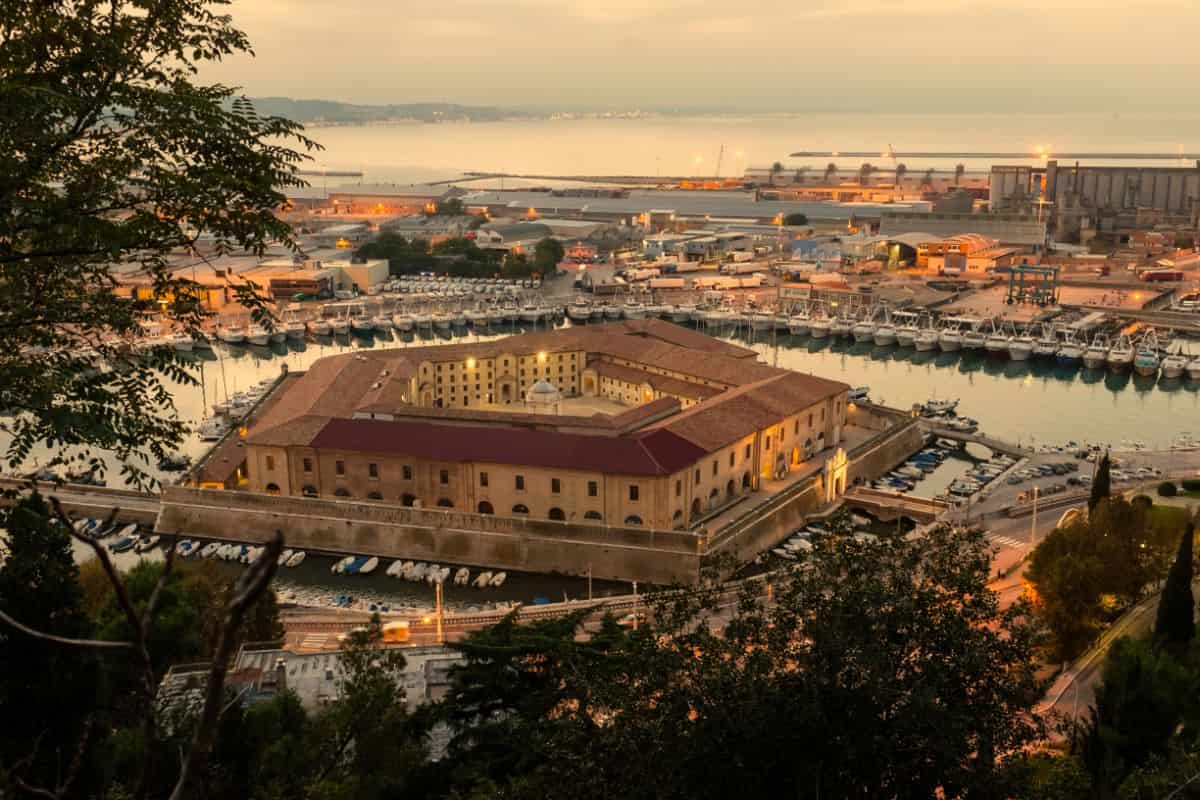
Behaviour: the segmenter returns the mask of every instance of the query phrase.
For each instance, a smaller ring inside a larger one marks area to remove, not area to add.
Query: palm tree
[[[836,179],[838,170],[837,165],[831,162],[826,165],[824,176],[824,184],[831,184]]]
[[[966,169],[965,165],[960,163],[961,164],[956,165],[954,173],[955,177],[955,186],[958,186],[964,174]]]
[[[876,170],[869,162],[865,162],[860,166],[859,173],[859,185],[865,187],[870,175]]]
[[[777,161],[770,167],[769,184],[774,187],[774,181],[776,177],[783,172],[784,168],[781,162]]]
[[[925,173],[921,183],[922,188],[928,191],[933,191],[934,187],[934,168],[928,168]]]
[[[805,181],[805,175],[808,170],[808,167],[800,167],[795,170],[793,181],[796,184],[803,184]]]
[[[897,190],[900,186],[903,177],[907,171],[906,165],[902,163],[898,163],[895,168],[895,175],[893,191],[893,202],[895,199]]]

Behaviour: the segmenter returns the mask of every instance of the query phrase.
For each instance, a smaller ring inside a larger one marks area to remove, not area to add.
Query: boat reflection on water
[[[1130,382],[1131,376],[1131,371],[1116,371],[1108,370],[1105,376],[1104,381],[1105,388],[1113,392],[1119,392],[1127,388]]]
[[[1095,368],[1090,368],[1085,366],[1081,370],[1079,374],[1082,383],[1090,385],[1100,383],[1104,378],[1107,373],[1107,369]]]

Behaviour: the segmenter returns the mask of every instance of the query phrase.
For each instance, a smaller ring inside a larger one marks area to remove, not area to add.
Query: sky
[[[231,14],[253,43],[256,58],[235,57],[205,71],[209,77],[242,87],[251,96],[277,95],[367,103],[446,102],[519,107],[692,108],[797,111],[1170,111],[1187,106],[1200,62],[1200,49],[1192,44],[1200,21],[1200,4],[1192,0],[1085,1],[1081,0],[724,0],[232,0]]]

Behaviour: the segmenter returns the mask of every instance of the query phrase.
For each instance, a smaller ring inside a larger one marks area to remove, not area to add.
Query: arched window
[[[548,517],[550,520],[561,521],[565,521],[565,514],[562,509],[555,507],[549,510]]]
[[[377,491],[372,491],[367,494],[367,498],[371,500],[382,500],[383,498],[382,494]]]
[[[453,507],[453,503],[450,499],[446,498],[439,498],[436,503],[437,507],[451,508]]]
[[[625,526],[638,527],[642,526],[643,522],[639,516],[635,515],[629,515],[625,520]]]
[[[694,498],[691,507],[691,513],[693,517],[699,516],[702,511],[702,506],[700,498]]]
[[[491,503],[485,500],[480,502],[478,505],[478,514],[488,514],[486,515],[494,514],[494,509]]]
[[[731,478],[727,483],[726,489],[726,493],[729,498],[734,498],[736,491],[736,487],[734,482]]]
[[[752,484],[751,475],[748,471],[743,474],[742,481],[742,488],[747,489],[751,488]]]
[[[335,490],[335,495],[339,497],[350,497],[351,495],[350,491],[344,487],[340,487]]]
[[[513,506],[512,511],[513,514],[519,514],[524,515],[529,513],[528,507],[523,504],[517,504]]]
[[[584,514],[584,518],[588,520],[593,520],[600,521],[604,520],[602,514],[596,511],[589,511]]]
[[[402,505],[407,507],[411,507],[415,504],[416,498],[415,496],[409,493],[403,494],[401,499]]]
[[[311,485],[305,485],[301,490],[303,495],[307,497],[314,497],[318,496],[318,492],[316,488]]]
[[[683,513],[681,509],[677,509],[673,515],[673,520],[678,521],[682,519]]]
[[[719,494],[717,487],[713,487],[710,492],[709,496],[710,500],[716,498]]]
[[[280,494],[280,487],[276,483],[272,482],[265,485],[265,491],[272,494]]]

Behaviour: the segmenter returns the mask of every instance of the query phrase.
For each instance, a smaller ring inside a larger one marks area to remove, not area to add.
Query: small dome
[[[529,390],[531,394],[557,394],[558,392],[557,388],[547,381],[543,379],[535,383]]]

